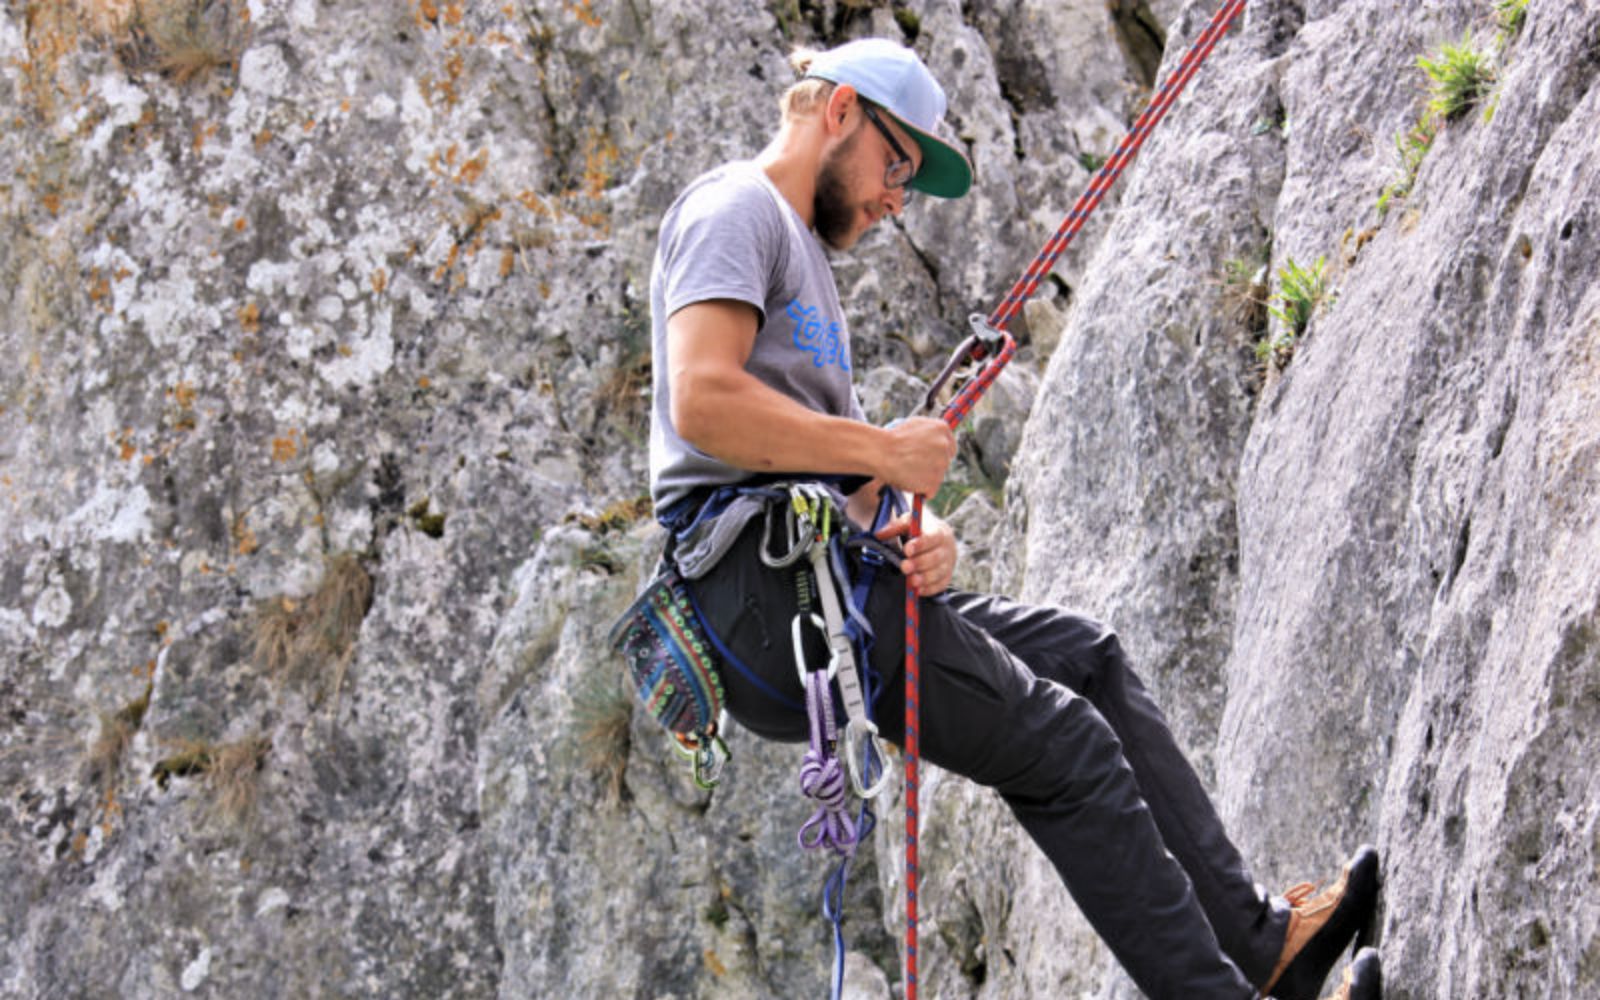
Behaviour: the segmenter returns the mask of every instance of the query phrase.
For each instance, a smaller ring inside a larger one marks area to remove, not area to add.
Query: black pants
[[[928,761],[996,790],[1057,869],[1075,902],[1143,992],[1154,998],[1250,997],[1276,964],[1287,930],[1288,904],[1271,900],[1252,880],[1197,776],[1177,745],[1162,714],[1129,667],[1115,635],[1101,624],[1055,608],[1027,606],[998,597],[953,592],[921,603],[921,750]],[[790,636],[798,601],[792,570],[771,570],[758,559],[759,525],[753,523],[727,557],[692,589],[706,623],[744,667],[724,670],[728,711],[742,726],[766,738],[798,742],[808,735]],[[871,660],[882,688],[874,714],[884,737],[903,742],[904,584],[899,572],[883,567],[867,606],[877,636]]]

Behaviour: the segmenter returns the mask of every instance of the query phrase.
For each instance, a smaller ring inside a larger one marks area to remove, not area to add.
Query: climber
[[[875,718],[890,741],[903,739],[902,632],[905,586],[922,599],[922,747],[928,761],[997,790],[1054,866],[1081,910],[1140,988],[1152,997],[1272,997],[1315,1000],[1338,958],[1373,918],[1379,879],[1376,851],[1362,847],[1332,886],[1317,894],[1307,885],[1275,898],[1256,886],[1203,787],[1107,627],[1063,610],[950,590],[958,552],[952,528],[930,515],[913,539],[904,513],[879,526],[877,541],[899,547],[862,602],[874,636],[867,665],[879,679]],[[957,451],[944,421],[920,416],[883,429],[867,423],[853,387],[849,330],[824,248],[847,250],[873,225],[904,210],[911,190],[947,199],[965,195],[973,180],[968,159],[939,135],[946,95],[915,53],[891,41],[868,39],[792,58],[802,78],[783,95],[778,132],[755,159],[724,164],[690,183],[662,219],[650,286],[654,361],[650,461],[652,498],[663,525],[680,532],[743,484],[820,476],[849,494],[844,512],[854,526],[872,525],[882,490],[934,495]],[[763,560],[763,520],[747,521],[722,557],[690,587],[701,619],[741,669],[725,671],[728,711],[743,727],[769,739],[804,740],[807,734],[801,686],[787,642],[798,601],[793,568],[775,569]],[[1334,995],[1349,1000],[1373,1000],[1381,994],[1378,953],[1363,948]]]

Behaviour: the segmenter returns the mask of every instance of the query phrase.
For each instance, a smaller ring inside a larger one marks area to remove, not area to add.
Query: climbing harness
[[[1156,125],[1162,119],[1207,56],[1245,7],[1246,0],[1226,0],[1171,74],[1152,97],[1150,103],[1068,213],[1061,225],[997,308],[986,318],[972,317],[973,334],[961,344],[927,396],[926,409],[931,412],[937,394],[958,370],[978,365],[941,414],[948,426],[955,430],[1017,352],[1015,340],[1004,329],[1033,294]],[[906,959],[905,1000],[915,1000],[917,993],[917,896],[919,813],[918,791],[920,670],[919,663],[920,614],[916,592],[907,586],[905,613],[905,739],[904,748],[905,812]],[[909,538],[919,537],[925,498],[920,494],[913,498]]]

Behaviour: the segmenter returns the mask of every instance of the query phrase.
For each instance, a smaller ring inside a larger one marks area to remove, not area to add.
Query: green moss
[[[115,718],[134,729],[140,728],[148,709],[153,689],[153,682],[147,682],[141,695],[128,703],[117,711]]]
[[[436,539],[443,537],[447,516],[444,512],[432,512],[430,498],[424,498],[408,508],[407,514],[414,526],[424,534]]]
[[[907,42],[915,42],[921,33],[921,22],[920,17],[916,12],[902,7],[894,9],[893,16]]]
[[[176,752],[158,761],[150,774],[160,788],[166,789],[173,777],[192,777],[205,774],[212,765],[213,746],[203,741],[186,741],[179,742]]]
[[[706,921],[719,930],[725,927],[731,918],[731,912],[725,900],[720,895],[704,910],[704,917]]]

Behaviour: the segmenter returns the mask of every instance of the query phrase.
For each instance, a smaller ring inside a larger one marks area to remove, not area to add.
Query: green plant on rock
[[[1493,8],[1495,21],[1499,29],[1499,39],[1502,45],[1520,30],[1525,20],[1529,0],[1494,0]]]
[[[1400,164],[1399,177],[1381,192],[1376,207],[1380,217],[1385,216],[1394,199],[1402,199],[1410,193],[1421,165],[1431,146],[1437,131],[1433,121],[1425,118],[1405,132],[1395,136],[1395,145]]]
[[[1303,267],[1291,257],[1278,271],[1279,289],[1273,296],[1273,304],[1269,305],[1269,312],[1297,336],[1304,334],[1315,311],[1331,299],[1327,278],[1325,256],[1319,256],[1311,265]]]
[[[1297,342],[1305,333],[1316,310],[1332,300],[1326,272],[1326,257],[1320,255],[1312,265],[1302,266],[1291,257],[1277,272],[1279,286],[1268,304],[1268,313],[1280,321],[1282,328],[1277,335],[1265,337],[1256,345],[1257,358],[1264,363],[1272,362],[1281,370],[1292,357]]]
[[[1473,107],[1490,97],[1496,78],[1495,58],[1491,50],[1475,47],[1469,31],[1458,44],[1444,44],[1434,55],[1418,57],[1417,64],[1427,78],[1427,101],[1417,123],[1395,136],[1395,145],[1400,163],[1399,176],[1381,191],[1376,206],[1379,216],[1384,217],[1394,202],[1409,195],[1423,160],[1427,155],[1440,128],[1451,121],[1461,118]],[[1526,0],[1502,0],[1496,4],[1497,17],[1501,17],[1502,3],[1507,11],[1504,15],[1520,25],[1520,9],[1525,8]],[[1492,117],[1495,101],[1488,100],[1485,109],[1485,121]],[[1514,6],[1519,13],[1509,13]]]
[[[1449,122],[1462,116],[1490,92],[1496,76],[1493,57],[1489,51],[1475,48],[1468,33],[1459,45],[1445,44],[1433,58],[1422,56],[1416,61],[1430,81],[1427,114],[1439,122]]]

